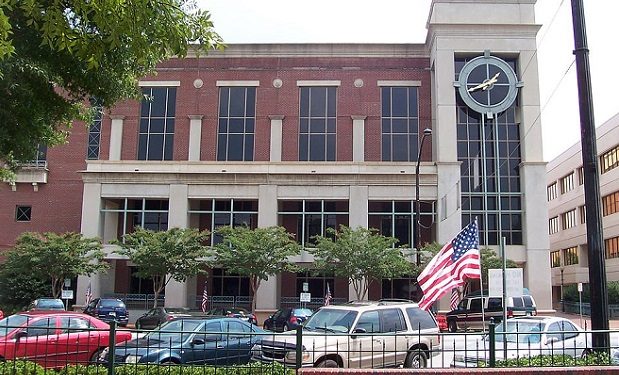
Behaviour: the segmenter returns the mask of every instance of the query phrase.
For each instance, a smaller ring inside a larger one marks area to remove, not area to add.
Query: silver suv
[[[416,303],[390,300],[383,300],[376,302],[354,302],[342,305],[322,307],[303,324],[301,339],[301,367],[339,367],[362,368],[398,367],[421,368],[427,367],[430,356],[436,353],[440,342],[439,329],[433,315],[429,312],[420,309]],[[266,337],[252,348],[252,359],[256,361],[269,362],[276,361],[288,366],[296,366],[296,356],[297,336],[280,334]]]

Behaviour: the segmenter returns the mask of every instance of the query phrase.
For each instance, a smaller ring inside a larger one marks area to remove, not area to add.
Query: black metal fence
[[[64,325],[59,315],[56,323],[37,324],[0,325],[0,355],[5,362],[2,368],[23,360],[31,361],[49,370],[63,368],[68,365],[80,365],[90,367],[96,372],[112,374],[118,366],[150,366],[154,365],[203,366],[211,368],[244,367],[250,370],[286,373],[288,369],[317,366],[325,367],[376,368],[388,367],[403,368],[423,368],[527,366],[559,366],[619,364],[619,331],[560,331],[528,325],[506,332],[498,331],[492,324],[489,332],[442,333],[425,330],[409,330],[405,332],[384,332],[350,331],[344,326],[341,331],[315,329],[311,331],[300,328],[290,333],[274,333],[230,319],[221,320],[220,330],[212,330],[200,320],[181,320],[177,329],[166,329],[148,331],[117,328],[114,323],[108,328],[96,328],[80,325],[68,319]],[[593,350],[591,336],[593,334],[609,334],[610,347]]]

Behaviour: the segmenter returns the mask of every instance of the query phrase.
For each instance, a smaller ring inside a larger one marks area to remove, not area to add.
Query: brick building
[[[230,45],[225,51],[167,61],[158,67],[156,76],[142,78],[140,86],[151,101],[127,101],[105,109],[93,128],[75,125],[69,145],[48,150],[45,162],[21,170],[17,184],[0,189],[2,221],[9,224],[0,236],[2,246],[9,246],[22,230],[78,231],[103,238],[107,251],[113,247],[108,244],[139,225],[159,230],[180,226],[212,230],[220,225],[285,226],[304,247],[312,242],[310,237],[338,224],[375,228],[413,247],[415,222],[414,208],[416,177],[419,181],[421,242],[446,242],[475,216],[480,222],[482,244],[497,249],[500,237],[505,237],[508,257],[524,265],[525,285],[534,293],[540,309],[551,308],[546,209],[544,182],[535,37],[539,28],[534,19],[534,0],[473,1],[433,0],[429,16],[426,44],[284,44]],[[268,312],[285,303],[296,303],[305,282],[314,297],[322,298],[328,284],[335,299],[347,300],[352,295],[346,281],[325,275],[283,273],[263,282],[256,296],[249,296],[247,280],[218,269],[210,270],[207,282],[210,297],[242,303],[256,297],[259,311]],[[109,251],[110,271],[77,281],[77,303],[81,303],[88,284],[95,295],[149,293],[149,282],[132,277],[132,264]],[[474,79],[473,60],[490,66],[498,61],[506,72],[479,81],[479,97],[486,95],[489,102],[504,89],[518,94],[498,110],[471,107],[457,88],[461,70]],[[166,289],[165,304],[195,306],[205,280],[200,276],[185,283],[171,283]],[[385,280],[371,288],[369,298],[411,298],[418,294],[413,279]],[[305,252],[294,261],[311,265],[312,258]],[[419,176],[415,175],[421,141],[425,141],[419,164]],[[512,70],[518,82],[503,79]],[[433,133],[423,138],[425,128]]]

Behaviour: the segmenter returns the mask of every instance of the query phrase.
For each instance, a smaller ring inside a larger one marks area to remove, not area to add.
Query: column
[[[188,185],[170,185],[169,201],[168,228],[187,228],[188,222]],[[194,306],[188,305],[189,297],[189,293],[188,282],[179,282],[173,279],[165,286],[165,306]]]
[[[189,143],[189,148],[188,161],[200,161],[201,145],[201,139],[202,115],[189,115],[190,122]]]
[[[86,237],[102,237],[102,233],[100,233],[101,225],[101,218],[100,214],[101,206],[101,183],[85,183],[83,192],[81,226],[81,233]],[[82,275],[78,276],[76,291],[76,305],[84,306],[85,302],[87,289],[89,284],[93,296],[101,296],[101,275],[97,273],[90,276]]]
[[[257,301],[255,314],[259,315],[258,321],[262,321],[277,309],[280,290],[279,281],[280,283],[280,275],[274,275],[262,281],[254,297]],[[277,225],[277,186],[273,185],[259,185],[258,227],[267,227]]]
[[[110,145],[109,154],[109,160],[121,160],[121,156],[122,144],[123,135],[124,115],[111,115]]]
[[[364,162],[364,146],[365,134],[364,130],[365,124],[365,120],[367,116],[351,116],[353,123],[353,162]]]
[[[351,186],[349,196],[349,226],[353,229],[359,227],[368,228],[368,208],[369,190],[368,186]],[[355,291],[351,283],[349,286],[349,299],[356,299]],[[366,300],[368,297],[366,294]]]
[[[284,115],[271,115],[269,117],[271,121],[270,149],[270,161],[275,162],[280,162],[282,154],[282,130]]]

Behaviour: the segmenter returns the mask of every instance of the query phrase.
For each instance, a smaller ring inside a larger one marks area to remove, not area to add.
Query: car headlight
[[[125,358],[125,363],[138,363],[141,358],[141,356],[137,355],[130,355]]]
[[[296,361],[296,351],[288,351],[285,356],[285,360],[289,362],[292,362]],[[302,362],[309,362],[311,359],[311,353],[307,351],[303,350],[301,353],[301,358]]]
[[[254,344],[251,349],[252,356],[260,356],[262,349],[260,344]]]

